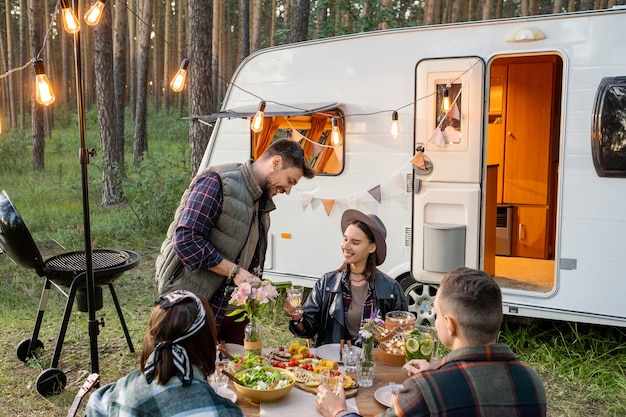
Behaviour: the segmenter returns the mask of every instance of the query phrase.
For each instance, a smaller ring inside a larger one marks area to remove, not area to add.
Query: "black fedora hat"
[[[365,214],[357,210],[349,209],[343,213],[341,221],[341,229],[344,233],[347,226],[354,221],[359,221],[368,226],[374,237],[376,248],[376,265],[381,265],[384,261],[386,257],[386,253],[387,249],[386,244],[386,229],[379,217],[374,214]]]

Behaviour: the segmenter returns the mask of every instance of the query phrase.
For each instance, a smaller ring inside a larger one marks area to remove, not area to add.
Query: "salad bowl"
[[[270,402],[278,400],[288,394],[294,386],[295,378],[292,372],[285,369],[268,366],[259,365],[236,373],[236,378],[243,384],[234,383],[236,391],[250,400],[254,402]]]

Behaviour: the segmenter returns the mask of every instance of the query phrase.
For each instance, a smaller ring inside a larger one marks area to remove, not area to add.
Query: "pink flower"
[[[232,316],[244,313],[244,317],[247,317],[251,319],[256,316],[261,305],[265,304],[273,300],[278,296],[278,292],[275,286],[269,280],[265,280],[256,286],[253,286],[249,283],[243,283],[236,288],[231,296],[229,303],[239,307],[227,315]]]

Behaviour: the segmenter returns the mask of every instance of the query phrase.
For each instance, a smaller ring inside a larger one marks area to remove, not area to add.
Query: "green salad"
[[[238,378],[246,387],[257,390],[273,390],[285,387],[293,383],[293,380],[286,374],[274,368],[266,366],[255,366],[237,374]]]

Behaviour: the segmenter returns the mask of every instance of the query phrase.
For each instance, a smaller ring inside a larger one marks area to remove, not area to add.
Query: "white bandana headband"
[[[198,308],[198,313],[192,324],[186,332],[181,336],[173,341],[161,341],[155,346],[155,350],[151,353],[146,362],[144,371],[146,379],[149,384],[153,381],[156,364],[160,361],[163,348],[170,348],[173,356],[174,364],[177,370],[177,376],[182,382],[184,386],[190,385],[193,377],[193,371],[186,349],[178,343],[194,335],[204,326],[205,322],[206,313],[201,301],[196,295],[189,291],[185,290],[176,290],[159,298],[156,304],[158,304],[164,309],[170,308],[175,305],[186,299],[194,299]]]

